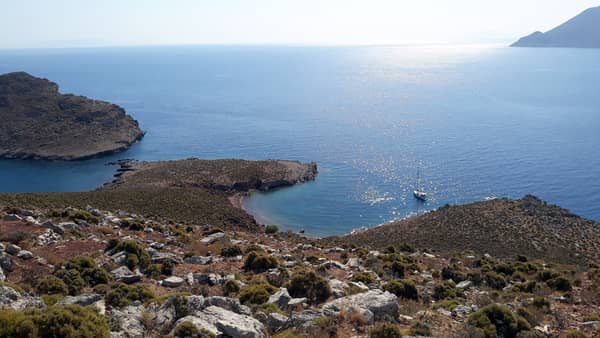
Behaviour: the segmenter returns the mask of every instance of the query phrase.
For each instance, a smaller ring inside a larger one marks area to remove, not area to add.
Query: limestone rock
[[[162,286],[170,288],[176,288],[180,286],[184,283],[184,279],[180,277],[175,276],[171,276],[161,281]]]
[[[280,290],[270,296],[267,303],[277,304],[279,308],[284,309],[288,306],[288,303],[292,298],[289,294],[288,290],[285,288],[280,288]]]
[[[398,306],[396,302],[397,297],[393,294],[376,289],[361,293],[337,299],[327,303],[323,307],[323,314],[330,316],[337,316],[342,309],[349,312],[356,312],[368,316],[369,314],[366,310],[370,311],[373,315],[371,320],[385,320],[388,318],[396,318],[398,315]]]
[[[138,274],[136,274],[130,270],[130,269],[125,266],[122,266],[118,268],[111,271],[112,276],[115,281],[122,282],[128,284],[134,283],[141,280],[141,276]]]

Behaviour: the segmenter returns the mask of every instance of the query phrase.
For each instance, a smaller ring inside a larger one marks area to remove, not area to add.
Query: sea
[[[340,46],[180,46],[23,50],[0,50],[0,73],[23,71],[58,82],[62,93],[73,93],[116,103],[137,119],[147,133],[143,141],[121,154],[79,162],[43,162],[0,159],[0,192],[82,191],[96,188],[111,180],[116,168],[108,163],[119,159],[158,160],[196,157],[201,158],[286,159],[318,162],[319,173],[315,181],[264,193],[255,193],[244,200],[244,208],[263,223],[318,236],[344,233],[429,211],[447,204],[460,204],[500,197],[519,198],[530,193],[589,219],[600,220],[600,49],[519,48],[471,45]],[[418,185],[430,195],[425,203],[416,200],[411,193]]]

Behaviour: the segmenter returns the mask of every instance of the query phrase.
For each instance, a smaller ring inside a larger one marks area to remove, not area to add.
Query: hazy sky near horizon
[[[501,1],[469,0],[217,0],[50,0],[0,0],[0,48],[34,48],[133,45],[207,44],[393,44],[416,43],[507,43],[536,30],[546,31],[576,15],[587,8],[600,5],[600,0],[505,0]]]

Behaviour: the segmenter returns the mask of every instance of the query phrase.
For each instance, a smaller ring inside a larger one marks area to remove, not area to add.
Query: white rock
[[[327,303],[323,307],[323,313],[328,316],[337,316],[343,308],[346,311],[358,313],[368,317],[369,313],[365,310],[369,311],[374,315],[370,318],[366,318],[370,323],[374,320],[385,320],[391,318],[396,318],[398,315],[397,297],[389,292],[384,292],[380,290],[369,290],[369,291],[337,299]]]
[[[25,250],[20,250],[17,255],[17,257],[22,259],[27,260],[31,259],[34,257],[32,252]]]
[[[184,279],[180,277],[175,276],[171,276],[161,281],[162,286],[170,288],[176,288],[180,286],[184,283]]]

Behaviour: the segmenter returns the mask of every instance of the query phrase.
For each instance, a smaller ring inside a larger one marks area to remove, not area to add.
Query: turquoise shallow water
[[[343,233],[364,225],[373,225],[445,205],[470,202],[496,196],[518,197],[530,193],[591,219],[600,219],[600,50],[558,49],[520,49],[466,46],[338,47],[177,47],[59,50],[0,51],[0,72],[22,70],[59,82],[61,90],[115,102],[139,120],[147,138],[127,152],[110,157],[75,163],[56,163],[21,161],[0,161],[0,191],[63,191],[92,189],[111,179],[115,168],[104,164],[123,157],[150,160],[185,158],[192,156],[204,158],[293,159],[318,162],[320,172],[317,181],[265,194],[253,194],[245,203],[246,209],[271,223],[317,235]],[[416,202],[411,194],[419,167],[430,198],[426,204]]]

